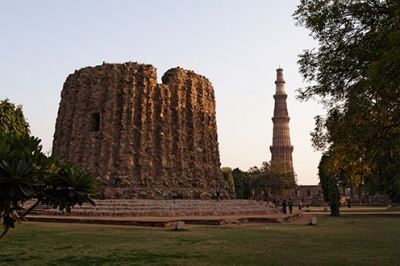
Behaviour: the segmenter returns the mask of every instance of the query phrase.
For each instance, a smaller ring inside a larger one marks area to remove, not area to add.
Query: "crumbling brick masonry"
[[[188,199],[208,199],[214,197],[216,184],[224,185],[223,177],[221,173],[217,134],[216,115],[216,105],[213,86],[208,79],[193,72],[178,67],[167,71],[162,78],[162,84],[158,84],[156,69],[151,65],[130,62],[121,64],[110,64],[104,63],[100,66],[83,68],[68,76],[63,87],[56,125],[53,144],[53,156],[73,162],[91,172],[102,184],[102,193],[105,198]]]

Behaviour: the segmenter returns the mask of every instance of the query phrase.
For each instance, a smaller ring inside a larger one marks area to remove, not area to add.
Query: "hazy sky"
[[[109,63],[138,62],[152,65],[157,68],[159,82],[168,69],[179,66],[208,78],[213,84],[216,96],[218,136],[221,162],[223,167],[239,168],[244,171],[271,159],[269,147],[272,143],[273,117],[276,69],[283,68],[286,82],[287,101],[290,118],[291,141],[294,148],[293,157],[299,185],[318,184],[317,167],[321,155],[311,147],[310,133],[314,128],[314,115],[323,114],[323,108],[314,102],[300,102],[295,99],[295,90],[306,85],[298,72],[298,54],[317,45],[305,28],[296,27],[292,15],[299,1],[291,0],[276,1],[264,0],[149,0],[143,1],[108,0],[83,0],[22,1],[0,0],[0,99],[9,98],[11,102],[22,105],[33,135],[42,139],[43,150],[48,152],[51,148],[62,87],[68,75],[83,67],[100,65],[104,61]]]

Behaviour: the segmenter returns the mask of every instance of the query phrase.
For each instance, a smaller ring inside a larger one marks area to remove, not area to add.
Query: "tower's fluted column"
[[[275,81],[276,87],[276,92],[274,96],[273,96],[275,100],[274,115],[272,119],[273,123],[273,139],[272,146],[270,146],[271,156],[271,162],[275,161],[278,159],[282,159],[287,162],[288,162],[291,170],[293,173],[293,163],[292,158],[293,146],[291,146],[289,125],[290,117],[288,116],[287,103],[286,104],[287,95],[285,91],[285,81],[283,77],[283,69],[279,68],[277,71],[277,80]]]

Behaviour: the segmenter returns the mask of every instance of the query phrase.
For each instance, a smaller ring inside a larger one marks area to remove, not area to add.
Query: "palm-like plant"
[[[53,175],[47,179],[47,185],[43,195],[45,196],[42,202],[52,206],[61,210],[66,209],[67,213],[71,211],[71,207],[77,204],[80,206],[85,203],[95,204],[91,197],[92,196],[97,193],[97,186],[94,186],[94,181],[91,174],[84,171],[71,163],[61,163],[60,170],[57,175]]]
[[[21,223],[27,214],[31,211],[40,203],[51,205],[56,208],[70,212],[72,207],[76,204],[82,205],[84,203],[95,204],[91,198],[97,191],[97,181],[93,179],[91,175],[71,163],[64,163],[53,157],[48,157],[43,154],[41,150],[40,139],[25,134],[9,133],[0,133],[0,217],[3,221],[4,231],[0,237],[0,241],[3,239],[10,229],[14,227],[15,222]],[[24,209],[22,204],[33,199],[37,201],[28,209]]]

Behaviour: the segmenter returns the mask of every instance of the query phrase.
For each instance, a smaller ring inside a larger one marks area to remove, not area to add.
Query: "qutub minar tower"
[[[274,96],[275,101],[274,112],[274,116],[272,117],[273,125],[273,142],[271,147],[270,145],[271,157],[271,162],[281,159],[288,163],[290,168],[290,171],[293,172],[293,163],[292,158],[293,146],[291,145],[290,136],[289,124],[290,118],[288,115],[287,104],[286,102],[287,96],[285,89],[285,81],[283,75],[283,69],[279,68],[275,71],[277,71],[277,80],[275,81],[276,87],[276,92]]]

